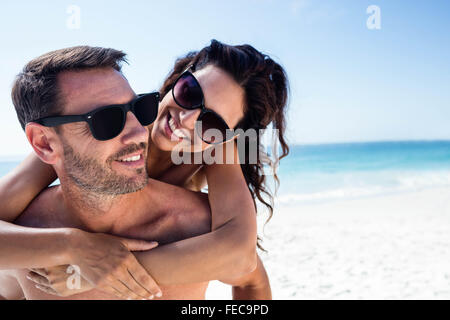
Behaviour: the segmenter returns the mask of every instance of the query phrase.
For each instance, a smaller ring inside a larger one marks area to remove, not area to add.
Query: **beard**
[[[138,146],[137,144],[131,145],[114,155],[109,157],[104,165],[96,159],[82,156],[74,151],[70,145],[64,143],[64,169],[68,177],[81,189],[90,193],[110,196],[119,195],[136,192],[144,188],[148,182],[148,176],[146,167],[134,170],[136,174],[132,177],[118,174],[112,168],[112,162],[120,157],[142,149],[146,151],[147,144],[142,142]]]

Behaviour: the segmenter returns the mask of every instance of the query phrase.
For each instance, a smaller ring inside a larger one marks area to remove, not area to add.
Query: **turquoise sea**
[[[450,141],[401,141],[394,142],[341,143],[337,144],[303,145],[292,146],[289,156],[281,161],[278,172],[281,183],[277,198],[279,202],[292,204],[308,202],[319,202],[349,198],[356,198],[381,195],[385,194],[421,190],[426,188],[443,187],[450,186]],[[4,175],[15,167],[21,161],[20,157],[0,159],[0,176]]]
[[[336,144],[309,145],[293,146],[290,155],[281,161],[279,168],[279,174],[281,182],[277,200],[283,203],[316,202],[346,198],[355,198],[411,191],[416,191],[429,188],[450,186],[450,141],[400,141],[393,142],[342,143]]]

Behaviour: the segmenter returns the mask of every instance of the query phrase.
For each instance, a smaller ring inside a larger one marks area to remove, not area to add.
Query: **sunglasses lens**
[[[209,112],[202,115],[198,120],[201,121],[202,139],[204,142],[213,144],[220,143],[226,140],[226,136],[228,127],[220,117],[214,113]]]
[[[111,139],[117,136],[122,131],[124,123],[124,113],[120,107],[111,107],[97,112],[93,115],[91,119],[93,134],[96,139],[101,140],[106,140]]]
[[[203,98],[202,90],[197,81],[191,74],[187,73],[182,75],[177,81],[174,86],[173,90],[174,98],[178,104],[185,108],[194,108],[202,104]]]
[[[154,94],[148,94],[143,96],[137,100],[134,106],[134,112],[137,119],[138,119],[142,126],[147,126],[154,122],[157,116],[159,100],[158,95]]]

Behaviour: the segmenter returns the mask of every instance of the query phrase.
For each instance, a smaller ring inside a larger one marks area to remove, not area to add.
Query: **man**
[[[121,72],[120,65],[125,55],[117,50],[82,46],[59,50],[40,57],[32,61],[27,72],[35,74],[25,81],[19,77],[14,88],[16,96],[25,91],[22,101],[14,101],[18,117],[25,129],[28,140],[41,160],[52,165],[57,174],[61,184],[43,191],[30,205],[16,222],[22,226],[48,228],[59,227],[73,227],[92,232],[99,232],[132,238],[158,241],[161,245],[211,232],[211,218],[207,196],[147,178],[146,166],[148,130],[142,123],[144,116],[130,106],[136,107],[140,99],[155,99],[155,94],[138,98]],[[151,250],[151,254],[141,253],[137,255],[138,259],[160,285],[165,299],[203,299],[209,279],[200,278],[194,283],[187,283],[174,275],[174,267],[181,269],[186,268],[186,279],[190,276],[191,269],[201,265],[201,256],[188,254],[181,244],[175,248],[168,245]],[[259,260],[255,270],[247,274],[241,272],[238,278],[223,274],[223,281],[234,285],[235,298],[270,298],[270,289],[267,277]],[[27,279],[28,270],[14,270],[0,273],[0,295],[11,297],[23,295],[26,299],[53,299],[58,298],[35,287],[35,283]],[[121,295],[123,285],[119,283],[108,290],[93,289],[70,295],[68,299],[113,299]],[[56,94],[50,95],[44,80],[38,75],[52,72],[56,78]],[[33,105],[33,99],[29,98],[30,92],[34,95],[49,95],[51,103],[44,105]],[[117,108],[105,117],[102,106],[121,105],[121,111]],[[157,261],[170,261],[175,251],[180,264],[173,263],[162,265]],[[88,114],[83,121],[61,116]],[[120,111],[124,117],[121,129],[117,130],[117,118]],[[50,119],[46,116],[56,114],[60,117]],[[205,254],[214,249],[205,247]],[[54,110],[47,110],[49,105],[54,106]],[[37,87],[43,92],[35,92]],[[30,121],[43,118],[47,120]]]

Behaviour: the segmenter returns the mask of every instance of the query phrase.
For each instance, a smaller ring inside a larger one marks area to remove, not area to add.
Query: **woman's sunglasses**
[[[88,113],[80,115],[51,116],[32,121],[48,127],[52,127],[64,124],[76,122],[87,122],[94,138],[103,141],[113,139],[121,133],[125,125],[128,111],[131,111],[136,117],[142,126],[147,126],[154,122],[157,116],[159,101],[159,92],[138,95],[138,97],[126,104],[111,105],[98,108]]]
[[[200,108],[201,112],[196,122],[197,131],[203,142],[210,144],[219,144],[231,138],[227,136],[227,130],[231,130],[222,117],[212,110],[205,107],[204,102],[204,97],[203,92],[199,83],[193,74],[189,70],[190,68],[180,75],[173,85],[172,92],[175,102],[182,108],[190,110]],[[214,134],[214,132],[219,133],[221,134]],[[201,123],[201,130],[199,127]]]

